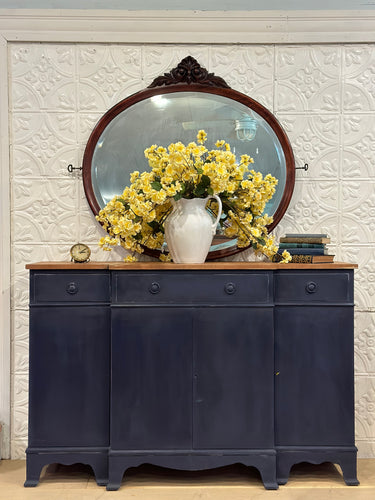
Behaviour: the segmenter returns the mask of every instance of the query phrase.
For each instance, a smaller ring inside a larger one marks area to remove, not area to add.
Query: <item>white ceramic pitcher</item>
[[[212,195],[205,198],[181,199],[176,202],[173,200],[173,211],[167,218],[164,225],[166,242],[174,263],[203,263],[207,257],[222,211],[222,204],[218,195]],[[210,198],[214,198],[218,204],[218,214],[214,222],[205,207]]]

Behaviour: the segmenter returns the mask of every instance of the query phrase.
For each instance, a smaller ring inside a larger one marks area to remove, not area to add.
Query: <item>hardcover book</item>
[[[279,248],[279,253],[281,253],[285,250],[286,250],[292,255],[323,255],[328,254],[328,249],[324,248],[325,247],[317,248],[293,248],[288,247],[284,248]]]
[[[286,237],[286,236],[280,238],[280,243],[300,243],[321,244],[326,244],[331,242],[330,238],[328,237],[303,237],[299,236],[293,237]]]
[[[285,237],[291,238],[289,237],[296,238],[327,238],[328,236],[327,234],[319,233],[287,233],[286,232]]]
[[[329,263],[334,262],[334,255],[330,255],[329,254],[325,255],[313,255],[312,258],[312,263]]]
[[[324,248],[326,244],[322,243],[280,243],[279,246],[279,248],[287,249],[288,248]]]
[[[334,262],[334,255],[305,255],[295,254],[297,255],[292,255],[292,258],[291,263],[317,263],[315,264],[322,263],[330,263]],[[275,262],[279,262],[282,260],[282,256],[278,253],[273,257],[272,261]]]

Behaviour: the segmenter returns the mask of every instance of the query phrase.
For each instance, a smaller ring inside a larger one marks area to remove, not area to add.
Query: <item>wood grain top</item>
[[[136,262],[132,263],[118,262],[98,262],[78,263],[53,261],[49,262],[43,262],[31,263],[26,265],[26,269],[35,270],[121,270],[129,271],[140,270],[245,270],[288,270],[297,269],[301,270],[310,269],[354,269],[359,268],[357,264],[341,262],[308,264],[293,263],[285,264],[266,262],[206,262],[202,264],[183,264],[165,263],[157,261],[153,262]]]
[[[67,269],[68,270],[87,270],[108,269],[108,262],[98,262],[78,263],[74,263],[70,261],[47,261],[43,262],[32,263],[25,265],[26,269],[30,269],[35,270],[35,269],[46,270],[50,269],[53,270]]]

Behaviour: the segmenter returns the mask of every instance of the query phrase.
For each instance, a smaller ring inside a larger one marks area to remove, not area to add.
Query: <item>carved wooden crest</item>
[[[214,73],[210,73],[204,68],[191,56],[187,56],[173,69],[170,72],[156,78],[147,88],[152,88],[162,86],[178,84],[200,84],[214,87],[229,88],[229,85],[225,82],[223,78],[214,75]]]

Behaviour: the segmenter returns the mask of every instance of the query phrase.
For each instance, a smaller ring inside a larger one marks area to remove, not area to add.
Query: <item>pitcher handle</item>
[[[214,236],[216,232],[216,228],[221,216],[222,212],[222,203],[220,197],[217,195],[209,195],[207,199],[207,202],[210,198],[214,198],[217,201],[218,205],[218,213],[215,221],[212,225],[212,233]]]

